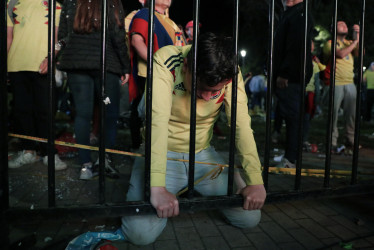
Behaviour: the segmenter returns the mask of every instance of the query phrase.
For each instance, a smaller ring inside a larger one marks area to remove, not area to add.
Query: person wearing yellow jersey
[[[338,113],[341,106],[344,112],[346,139],[345,143],[347,147],[352,147],[354,143],[355,117],[357,91],[354,82],[354,61],[353,56],[357,56],[358,54],[359,35],[360,29],[359,25],[353,25],[354,36],[353,34],[354,41],[345,39],[348,34],[348,27],[344,21],[337,21],[337,36],[336,59],[335,88],[334,97],[333,122],[332,145],[334,153],[336,150],[339,136],[337,124],[338,120]],[[323,51],[328,59],[331,54],[331,40],[324,45]]]
[[[373,61],[370,65],[370,66],[365,72],[363,76],[363,80],[365,84],[366,82],[367,88],[367,96],[366,98],[367,102],[365,115],[364,120],[369,122],[371,121],[371,117],[372,109],[374,102],[374,63]]]
[[[8,0],[9,6],[14,6],[12,10],[7,10],[7,45],[8,59],[7,66],[13,97],[13,112],[14,132],[20,134],[45,138],[48,138],[48,107],[49,83],[47,78],[48,64],[47,56],[48,54],[48,16],[49,2],[46,0],[12,0],[12,5]],[[37,146],[35,142],[28,140],[22,140],[22,150],[8,162],[9,168],[18,168],[24,165],[38,161],[40,159],[36,152]],[[43,157],[43,163],[48,164],[47,151],[47,144],[41,143],[39,155]],[[59,170],[66,169],[67,165],[55,154],[55,170]],[[60,5],[56,3],[56,24],[59,21],[61,9]],[[56,37],[58,28],[56,25]]]
[[[154,56],[152,111],[151,168],[151,204],[157,211],[157,215],[137,216],[123,216],[122,221],[122,230],[127,240],[138,245],[144,245],[152,243],[159,236],[166,225],[167,218],[179,215],[179,207],[176,195],[180,190],[188,186],[188,162],[171,161],[166,158],[189,159],[190,109],[192,77],[192,64],[193,54],[190,45],[185,47],[169,46],[161,48]],[[231,114],[232,79],[235,73],[235,57],[233,53],[232,39],[215,35],[211,33],[206,33],[198,37],[197,66],[196,136],[196,153],[195,160],[207,162],[225,164],[222,158],[210,145],[213,132],[213,126],[224,103],[229,122]],[[224,215],[232,225],[242,228],[249,228],[257,225],[261,215],[260,210],[264,203],[266,196],[261,173],[261,167],[251,127],[251,120],[248,114],[247,99],[241,74],[239,72],[238,77],[236,140],[236,146],[243,170],[244,182],[236,171],[236,192],[242,194],[244,201],[243,207],[222,209]],[[144,191],[144,158],[139,158],[134,161],[127,199],[129,201],[143,200]],[[226,167],[216,179],[206,178],[199,183],[195,185],[195,190],[205,196],[225,195],[227,191],[228,170]],[[195,164],[195,180],[200,179],[215,166]]]

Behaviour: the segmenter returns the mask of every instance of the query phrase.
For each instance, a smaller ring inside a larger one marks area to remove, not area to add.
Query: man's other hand
[[[178,215],[179,213],[179,204],[177,199],[175,195],[167,191],[165,187],[151,187],[151,203],[153,207],[157,210],[157,213],[158,217],[162,218],[173,217]]]
[[[248,210],[257,210],[262,208],[264,204],[266,197],[266,191],[264,187],[264,185],[251,185],[244,187],[240,192],[244,199],[243,209]]]
[[[277,87],[280,88],[286,88],[288,85],[288,79],[286,79],[282,77],[277,77],[276,84]]]

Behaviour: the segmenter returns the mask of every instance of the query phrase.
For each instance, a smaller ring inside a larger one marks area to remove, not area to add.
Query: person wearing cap
[[[364,118],[365,121],[370,122],[372,117],[371,118],[372,109],[374,102],[374,63],[373,61],[370,65],[370,66],[365,72],[363,76],[363,80],[365,84],[366,82],[367,88],[367,95],[366,99],[367,101],[366,110]]]
[[[354,144],[355,123],[356,109],[356,101],[357,91],[354,82],[354,56],[358,56],[358,49],[360,28],[357,24],[353,26],[353,34],[354,32],[353,40],[346,39],[348,32],[348,27],[344,21],[338,21],[336,27],[337,34],[336,57],[335,88],[334,96],[333,119],[332,144],[332,152],[337,154],[339,132],[338,131],[338,119],[339,109],[342,108],[344,113],[345,131],[345,147],[352,148]],[[325,43],[323,50],[326,59],[331,57],[331,40]]]
[[[185,27],[185,33],[187,37],[186,38],[187,44],[192,44],[193,38],[193,22],[192,20],[188,22]],[[200,22],[199,25],[200,28],[202,26]]]

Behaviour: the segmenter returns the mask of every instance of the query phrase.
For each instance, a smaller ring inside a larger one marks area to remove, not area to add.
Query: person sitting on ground
[[[156,52],[154,56],[152,111],[151,168],[151,204],[157,211],[157,215],[135,216],[123,216],[122,221],[122,229],[126,240],[138,245],[145,245],[154,242],[166,226],[167,218],[179,215],[179,206],[176,194],[188,185],[188,163],[168,160],[166,158],[189,159],[190,121],[193,53],[190,46],[179,47],[175,46],[165,46]],[[261,173],[261,167],[252,130],[250,126],[251,120],[248,114],[247,99],[240,71],[236,73],[232,39],[215,35],[211,33],[205,33],[198,37],[197,65],[196,138],[196,151],[195,160],[213,163],[224,164],[226,163],[210,144],[212,138],[214,122],[218,119],[220,108],[224,103],[229,122],[231,113],[232,80],[237,73],[238,81],[236,135],[236,145],[243,170],[244,182],[238,171],[235,172],[236,192],[241,194],[244,199],[243,207],[230,208],[221,210],[231,224],[240,228],[250,228],[255,226],[259,223],[261,215],[260,211],[265,201],[266,196]],[[205,196],[226,195],[228,186],[228,170],[226,167],[216,179],[207,178],[195,185],[195,190]],[[137,158],[133,165],[127,201],[139,201],[144,199],[144,158]],[[197,163],[195,169],[195,180],[202,178],[213,167]]]

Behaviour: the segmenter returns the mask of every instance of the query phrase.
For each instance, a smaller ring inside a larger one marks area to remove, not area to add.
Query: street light
[[[246,50],[242,49],[240,52],[242,59],[242,67],[244,67],[244,59],[246,55],[247,51],[246,53]]]

